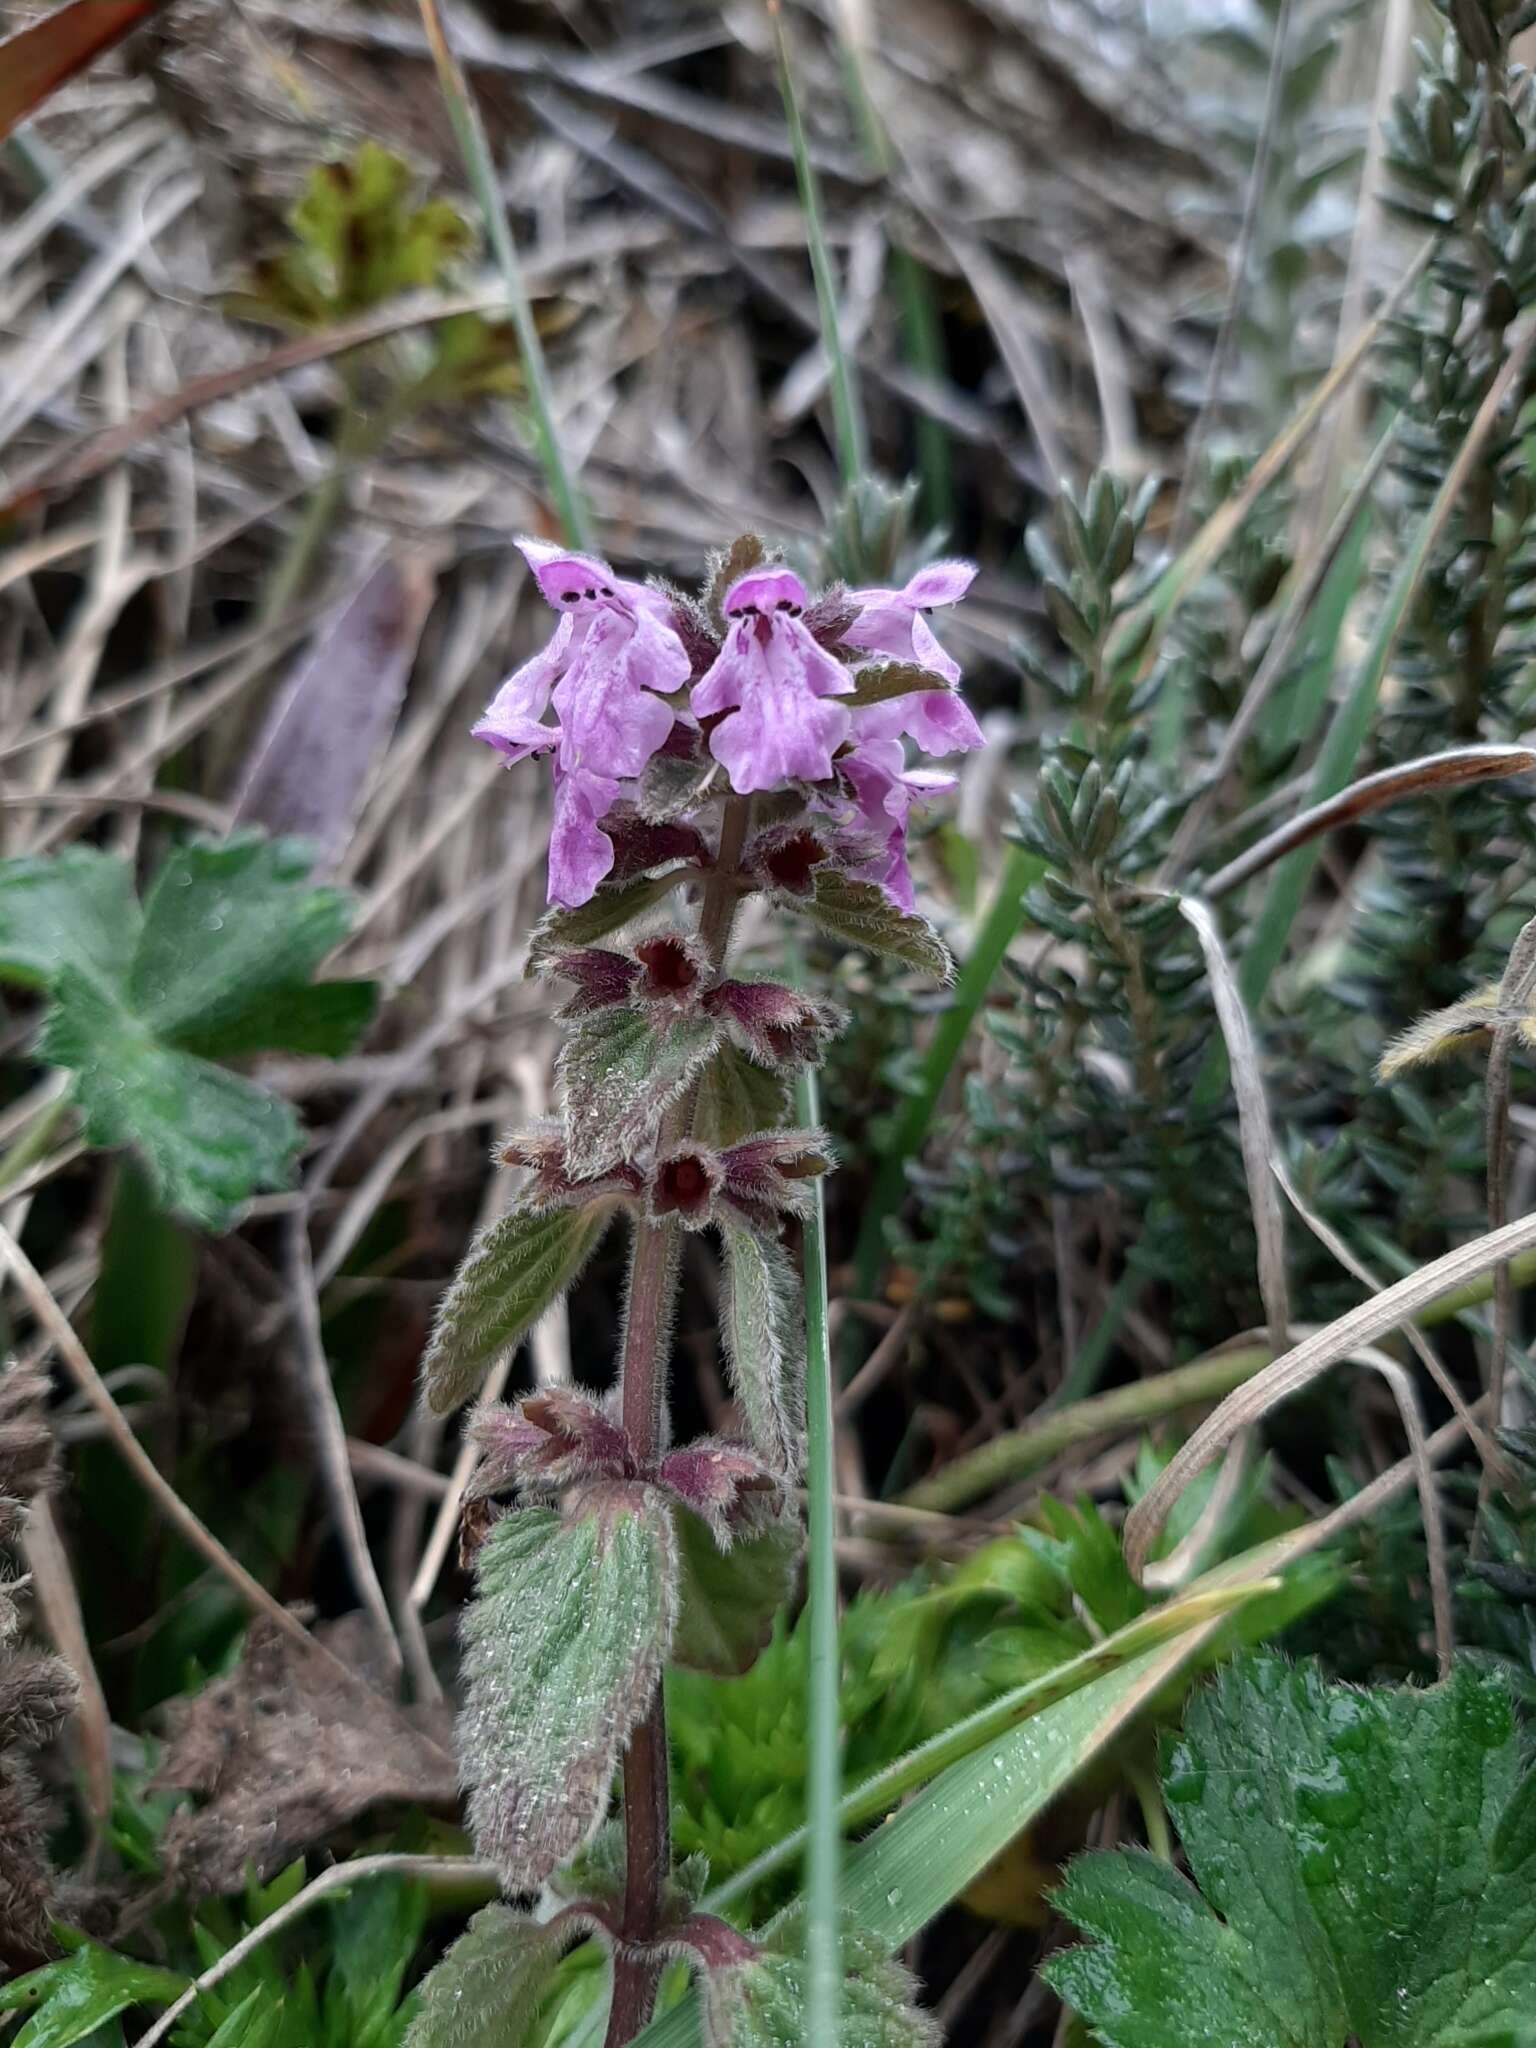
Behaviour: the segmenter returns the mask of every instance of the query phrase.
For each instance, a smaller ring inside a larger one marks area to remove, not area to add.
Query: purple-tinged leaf
[[[672,1516],[651,1488],[607,1485],[573,1496],[565,1515],[530,1508],[497,1521],[477,1556],[478,1591],[464,1622],[466,1699],[459,1726],[461,1768],[469,1793],[469,1821],[479,1852],[495,1864],[508,1891],[534,1891],[592,1835],[606,1814],[613,1775],[625,1742],[649,1707],[670,1642],[676,1608],[678,1570]]]
[[[438,1309],[422,1368],[427,1401],[434,1413],[448,1414],[474,1393],[497,1358],[512,1348],[576,1279],[607,1228],[617,1205],[610,1197],[583,1207],[537,1212],[518,1205],[484,1229],[475,1240]]]
[[[719,1028],[713,1021],[702,1016],[620,1008],[602,1011],[575,1023],[556,1064],[564,1105],[568,1171],[578,1176],[599,1173],[617,1161],[632,1159],[653,1141],[665,1112],[684,1091],[718,1044]]]
[[[563,1018],[576,1018],[626,1001],[639,973],[638,963],[627,955],[606,949],[593,947],[549,956],[542,965],[542,973],[571,982],[577,991],[556,1014]]]
[[[782,1497],[781,1484],[756,1455],[741,1445],[707,1437],[669,1452],[658,1467],[658,1484],[705,1522],[721,1551],[727,1550],[754,1516],[758,1519]]]
[[[829,1041],[848,1025],[847,1013],[832,1004],[813,999],[779,983],[726,980],[708,992],[702,1004],[708,1014],[719,1017],[738,1044],[761,1064],[781,1069],[819,1064]]]
[[[770,1469],[793,1484],[802,1469],[804,1444],[804,1346],[799,1294],[792,1265],[781,1244],[760,1230],[726,1216],[720,1227],[723,1255],[720,1322],[730,1380],[746,1437]]]
[[[420,638],[435,592],[435,574],[421,558],[385,558],[371,571],[313,643],[271,707],[242,778],[234,809],[235,821],[305,838],[316,848],[320,869],[332,868],[344,850],[378,762],[394,728]]]
[[[498,1902],[482,1908],[421,1984],[419,2009],[405,2037],[404,2048],[506,2048],[525,2039],[573,1932],[566,1924],[538,1923]]]
[[[805,1536],[794,1511],[738,1536],[728,1553],[721,1550],[712,1532],[698,1516],[681,1509],[676,1515],[678,1548],[681,1566],[678,1617],[672,1644],[672,1660],[686,1668],[722,1677],[738,1676],[750,1669],[771,1639],[775,1617],[787,1608],[795,1591]]]
[[[517,1404],[485,1403],[476,1410],[466,1431],[481,1453],[468,1496],[481,1499],[516,1486],[545,1491],[592,1478],[624,1479],[635,1477],[637,1468],[627,1433],[594,1401],[572,1389],[556,1387],[534,1393]]]
[[[859,710],[917,693],[935,693],[952,694],[951,686],[943,675],[910,662],[888,662],[862,667],[857,673],[855,691],[847,700],[850,709]]]
[[[497,1147],[497,1158],[502,1165],[529,1168],[534,1177],[520,1194],[518,1206],[528,1211],[542,1213],[557,1209],[579,1208],[608,1197],[634,1202],[643,1194],[644,1179],[637,1169],[620,1160],[604,1173],[576,1178],[567,1171],[565,1135],[559,1124],[551,1122],[509,1134]]]

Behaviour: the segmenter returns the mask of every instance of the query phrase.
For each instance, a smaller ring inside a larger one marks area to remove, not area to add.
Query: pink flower
[[[915,574],[902,590],[866,589],[849,592],[850,599],[861,607],[858,617],[842,636],[845,644],[933,670],[953,686],[960,681],[961,669],[939,644],[923,614],[932,608],[954,604],[964,597],[976,573],[975,565],[958,560],[935,563]]]
[[[562,614],[549,643],[507,679],[473,731],[512,761],[552,749],[555,753],[556,811],[550,857],[550,899],[570,906],[587,901],[614,864],[613,844],[599,823],[619,794],[619,782],[636,777],[671,734],[675,714],[662,697],[687,685],[692,664],[670,620],[668,599],[642,585],[617,578],[607,564],[538,541],[519,541],[546,601]],[[557,722],[545,723],[552,704]]]
[[[861,738],[856,750],[838,763],[853,794],[857,813],[880,847],[875,857],[854,871],[856,878],[877,883],[897,907],[909,913],[915,909],[914,889],[907,858],[906,837],[908,816],[913,804],[955,787],[956,778],[939,770],[907,769],[900,737]]]
[[[727,636],[717,659],[691,692],[691,708],[698,718],[728,713],[710,733],[710,750],[725,767],[738,794],[770,789],[789,781],[824,781],[832,775],[832,755],[849,734],[849,711],[825,700],[854,690],[851,672],[817,644],[802,620],[808,596],[799,578],[784,568],[756,570],[738,580],[726,593]]]
[[[984,745],[982,730],[956,688],[962,671],[935,638],[923,613],[927,608],[959,602],[976,573],[972,564],[953,561],[934,564],[915,575],[902,590],[861,590],[850,594],[862,607],[853,625],[844,631],[843,643],[912,663],[946,678],[950,689],[910,693],[857,713],[857,733],[873,738],[911,737],[922,752],[938,758]]]

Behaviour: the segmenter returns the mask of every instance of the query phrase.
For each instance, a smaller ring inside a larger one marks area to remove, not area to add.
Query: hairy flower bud
[[[706,1437],[672,1451],[661,1461],[657,1475],[658,1484],[707,1524],[720,1550],[728,1549],[735,1535],[756,1516],[777,1511],[783,1491],[777,1477],[744,1445]]]
[[[480,1459],[466,1497],[480,1500],[513,1487],[545,1492],[587,1479],[632,1479],[637,1469],[628,1435],[595,1401],[569,1388],[548,1388],[513,1405],[497,1402],[482,1403],[471,1417],[467,1433],[480,1451]]]
[[[736,1040],[757,1062],[774,1068],[819,1063],[828,1041],[847,1025],[846,1014],[835,1006],[805,996],[796,990],[770,982],[724,981],[706,995],[703,1005],[706,1012],[721,1019]]]
[[[766,888],[797,898],[807,898],[814,894],[816,869],[833,858],[833,849],[830,840],[803,826],[786,826],[758,835],[747,848],[744,864]]]
[[[568,1171],[565,1133],[559,1125],[550,1121],[507,1136],[499,1144],[496,1155],[500,1165],[530,1168],[533,1178],[520,1197],[521,1208],[534,1213],[577,1208],[612,1197],[637,1200],[644,1189],[644,1179],[638,1169],[627,1161],[618,1161],[603,1172],[587,1176],[573,1175]]]
[[[690,1141],[682,1141],[657,1159],[647,1194],[647,1210],[653,1222],[673,1217],[685,1228],[697,1231],[714,1220],[715,1198],[725,1179],[719,1155]]]

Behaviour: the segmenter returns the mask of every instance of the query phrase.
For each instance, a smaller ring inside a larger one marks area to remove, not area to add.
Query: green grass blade
[[[835,2045],[838,2041],[841,1982],[838,1901],[842,1858],[840,1720],[841,1668],[834,1516],[835,1471],[832,1381],[828,1325],[825,1219],[821,1183],[815,1182],[815,1209],[804,1231],[808,1536],[807,1835],[805,1850],[808,1985],[807,2004],[808,2039]],[[802,1127],[815,1127],[820,1121],[818,1080],[814,1069],[802,1069],[796,1083],[796,1114]]]
[[[893,1810],[901,1799],[935,1779],[939,1774],[1093,1682],[1209,1618],[1230,1613],[1275,1584],[1265,1579],[1187,1595],[1149,1611],[1089,1650],[996,1699],[851,1788],[842,1798],[838,1819],[845,1835]],[[709,1895],[706,1908],[719,1912],[795,1859],[804,1849],[806,1830],[801,1828],[767,1850]]]
[[[1536,326],[1529,326],[1515,343],[1399,567],[1348,695],[1328,728],[1307,798],[1308,808],[1336,794],[1349,780],[1370,728],[1383,677],[1433,551],[1487,437],[1536,340]],[[1288,942],[1290,931],[1326,842],[1320,838],[1288,855],[1277,867],[1241,963],[1238,978],[1244,1000],[1251,1010],[1259,1003]]]
[[[518,339],[541,465],[569,544],[590,551],[592,538],[585,508],[564,462],[555,424],[546,363],[485,131],[458,60],[450,45],[436,0],[418,0],[423,23],[433,54],[443,98],[507,293],[509,310]]]
[[[942,1014],[921,1063],[914,1086],[897,1115],[862,1218],[855,1256],[858,1292],[867,1297],[877,1282],[886,1222],[900,1204],[905,1190],[907,1162],[920,1154],[944,1088],[1011,941],[1025,919],[1024,895],[1045,870],[1045,861],[1014,846],[1010,851],[990,906],[959,975],[950,1004]]]
[[[869,470],[868,442],[857,378],[842,341],[836,287],[824,230],[817,179],[812,165],[789,57],[788,47],[778,0],[768,0],[775,38],[781,89],[805,227],[807,248],[815,285],[822,336],[830,370],[830,388],[839,463],[844,481],[849,487],[858,482]]]

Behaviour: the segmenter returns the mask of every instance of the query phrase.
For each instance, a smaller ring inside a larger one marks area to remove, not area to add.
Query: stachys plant
[[[474,731],[512,762],[547,754],[555,777],[547,914],[531,939],[530,966],[565,986],[560,1119],[505,1139],[500,1157],[529,1175],[518,1200],[472,1247],[441,1306],[425,1364],[426,1398],[442,1413],[473,1397],[488,1369],[568,1287],[621,1213],[632,1235],[617,1389],[603,1397],[567,1386],[477,1408],[468,1426],[481,1457],[470,1489],[477,1592],[467,1616],[461,1759],[474,1838],[512,1898],[543,1895],[533,1912],[488,1907],[428,1980],[414,2048],[523,2040],[565,1947],[594,1934],[613,1956],[608,2048],[631,2041],[649,2021],[663,1963],[681,1957],[704,1979],[704,2026],[715,2043],[776,2039],[803,1977],[794,1923],[755,1939],[697,1910],[697,1872],[671,1866],[662,1674],[666,1660],[724,1675],[750,1668],[793,1588],[801,1548],[804,1358],[794,1232],[833,1156],[823,1132],[788,1125],[787,1083],[842,1027],[837,1009],[782,982],[733,974],[728,959],[739,910],[803,916],[835,939],[947,975],[944,943],[915,911],[906,844],[910,808],[953,780],[907,758],[973,749],[982,739],[928,614],[963,597],[974,570],[940,562],[897,589],[809,591],[750,536],[719,558],[703,599],[621,578],[603,562],[530,539],[519,544],[558,623],[546,646],[506,681]],[[667,1417],[670,1340],[683,1232],[712,1232],[721,1253],[720,1328],[740,1433],[674,1446]],[[927,2038],[900,1971],[851,1929],[844,1945],[846,2009],[893,2043]],[[623,1826],[604,1827],[620,1770]]]

